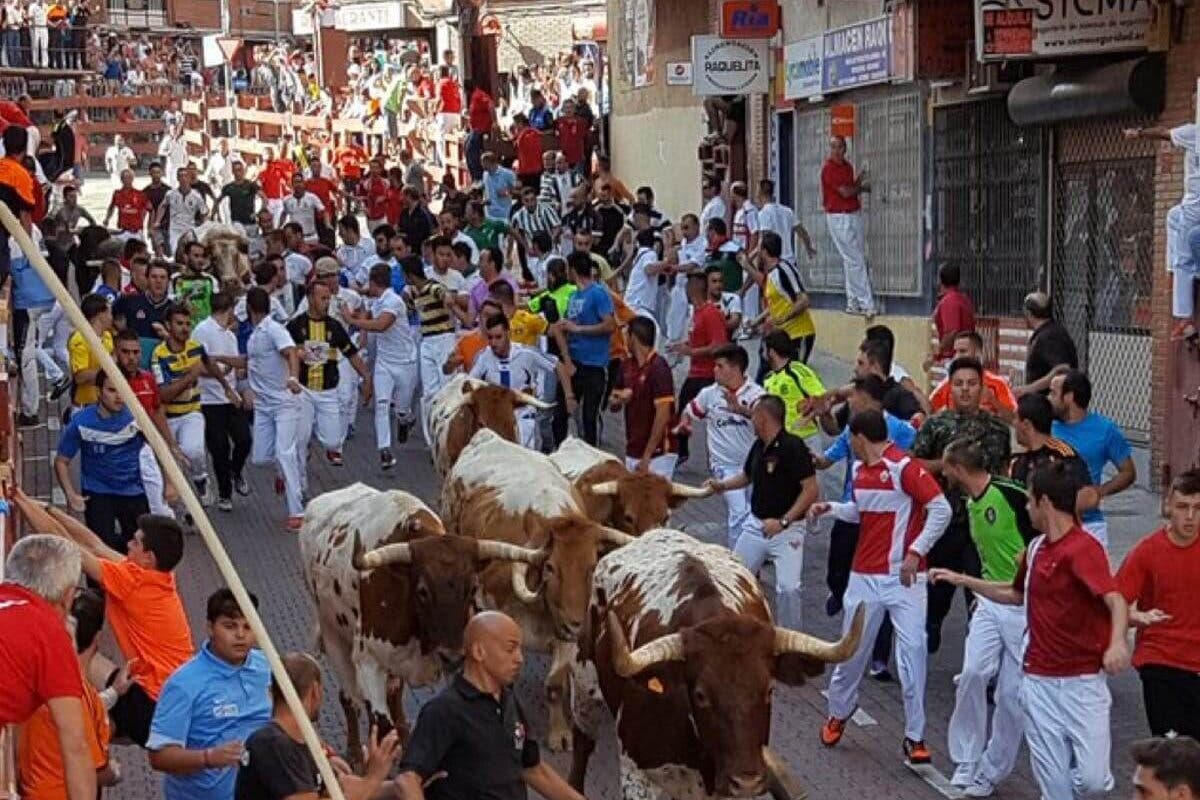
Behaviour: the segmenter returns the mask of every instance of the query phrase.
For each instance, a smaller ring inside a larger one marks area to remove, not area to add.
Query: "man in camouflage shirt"
[[[958,358],[951,363],[948,374],[951,390],[950,407],[929,417],[921,427],[911,450],[912,456],[923,460],[927,468],[938,477],[953,511],[952,520],[945,533],[928,554],[928,566],[945,567],[972,575],[980,575],[980,562],[970,535],[965,499],[959,490],[949,485],[941,476],[941,457],[947,445],[961,438],[976,443],[983,451],[987,470],[993,474],[1004,474],[1011,453],[1009,428],[1003,421],[982,409],[983,367],[979,360],[972,358]],[[930,584],[927,617],[927,649],[932,653],[939,649],[942,623],[952,604],[954,588],[951,584]],[[971,595],[964,590],[969,605]]]

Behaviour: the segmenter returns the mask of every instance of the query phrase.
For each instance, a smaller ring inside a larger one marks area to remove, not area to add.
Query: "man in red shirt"
[[[321,243],[332,250],[336,247],[336,236],[332,223],[337,217],[337,199],[341,195],[335,182],[329,178],[317,174],[305,181],[305,189],[317,197],[322,203],[324,210],[324,216],[316,219],[318,238]]]
[[[1146,714],[1152,735],[1163,736],[1171,732],[1200,739],[1200,603],[1196,603],[1196,587],[1200,585],[1200,470],[1192,469],[1174,478],[1168,500],[1169,524],[1141,540],[1126,557],[1118,572],[1117,582],[1123,596],[1131,605],[1130,620],[1139,629],[1132,660],[1141,677]]]
[[[563,104],[562,113],[553,123],[559,139],[559,147],[571,168],[580,173],[586,170],[589,159],[587,155],[587,139],[590,127],[586,120],[576,114],[575,101],[567,100]]]
[[[114,191],[103,224],[108,225],[114,210],[117,212],[117,225],[120,231],[116,238],[125,239],[143,237],[145,224],[152,205],[148,197],[140,190],[133,187],[134,173],[127,168],[120,173],[121,187]]]
[[[530,127],[527,116],[523,113],[518,113],[513,116],[514,131],[513,140],[517,155],[516,174],[522,185],[540,192],[540,181],[543,168],[543,154],[541,132]]]
[[[384,161],[382,157],[377,156],[370,161],[368,174],[358,186],[357,194],[363,202],[368,231],[372,233],[379,226],[388,222],[388,203],[391,187],[384,169]]]
[[[69,800],[93,800],[97,796],[96,774],[87,740],[82,681],[72,641],[65,624],[81,573],[81,555],[77,547],[52,535],[29,535],[17,541],[5,562],[5,581],[0,584],[0,676],[0,727],[25,722],[42,706],[47,705],[57,732],[63,760],[67,792]],[[36,505],[18,491],[17,504]]]
[[[671,370],[668,364],[653,348],[658,329],[650,318],[638,316],[628,323],[627,332],[631,356],[623,360],[619,382],[610,399],[612,410],[624,409],[626,436],[626,467],[631,470],[655,473],[671,481],[677,459],[669,432],[673,416],[675,399]]]
[[[463,100],[462,87],[452,75],[449,66],[442,64],[438,69],[438,80],[436,86],[435,112],[436,116],[436,152],[441,164],[446,164],[445,142],[448,135],[460,129],[462,124]]]
[[[1029,484],[1029,510],[1032,523],[1043,535],[1033,540],[1022,557],[1013,582],[993,582],[940,569],[930,570],[930,580],[960,586],[998,603],[1026,606],[1027,638],[1021,696],[1032,768],[1044,800],[1065,800],[1108,792],[1114,784],[1110,769],[1111,739],[1111,697],[1104,674],[1120,673],[1130,662],[1125,636],[1130,610],[1111,573],[1103,546],[1081,527],[1075,511],[1079,479],[1061,461],[1032,472]]]
[[[866,315],[869,319],[875,315],[875,305],[865,255],[863,225],[860,213],[861,208],[860,195],[871,191],[864,172],[856,175],[852,164],[845,158],[846,142],[842,136],[833,136],[830,141],[830,155],[822,167],[821,176],[822,201],[830,236],[843,262],[847,302],[847,313]]]
[[[147,414],[153,419],[157,428],[178,461],[184,465],[187,461],[168,424],[165,408],[161,400],[158,383],[150,371],[141,369],[141,345],[136,331],[128,328],[118,332],[114,338],[114,355],[118,365]],[[175,515],[169,503],[163,474],[155,456],[147,444],[143,449],[140,458],[140,469],[151,513],[171,517]]]
[[[350,138],[351,134],[344,134],[343,144],[336,148],[333,155],[333,165],[342,182],[342,187],[346,203],[347,214],[351,212],[350,199],[357,194],[358,187],[363,175],[364,168],[368,161],[366,152]]]
[[[975,331],[976,327],[973,303],[970,298],[960,290],[960,269],[956,264],[946,263],[939,268],[939,299],[932,316],[938,338],[938,342],[934,355],[935,362],[943,362],[954,357],[954,341],[957,334]]]
[[[258,177],[264,195],[267,199],[267,208],[272,212],[274,224],[278,226],[283,209],[283,201],[292,191],[292,178],[295,172],[295,165],[290,161],[280,158],[275,158],[273,149],[269,147],[265,151],[265,163]]]
[[[486,147],[487,138],[496,125],[495,106],[494,102],[488,94],[469,80],[464,84],[469,97],[468,114],[469,133],[465,145],[467,168],[474,183],[483,179],[482,155]]]
[[[730,340],[721,308],[708,299],[707,276],[702,272],[693,272],[688,275],[686,288],[689,302],[693,309],[692,323],[688,341],[670,345],[668,349],[673,354],[690,358],[688,375],[679,391],[678,409],[685,409],[702,389],[714,382],[715,353]],[[679,464],[685,463],[689,456],[689,438],[682,434],[678,438]]]

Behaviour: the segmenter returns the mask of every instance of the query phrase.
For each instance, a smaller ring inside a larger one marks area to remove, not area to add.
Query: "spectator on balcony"
[[[54,69],[62,69],[66,68],[65,49],[69,40],[69,12],[63,0],[53,0],[47,11],[47,24],[48,28],[50,67]]]
[[[33,66],[37,68],[45,68],[49,66],[48,38],[48,7],[40,0],[31,0],[27,8],[27,22],[30,32],[30,44]]]
[[[63,620],[73,603],[81,573],[81,556],[77,547],[54,536],[34,535],[17,540],[5,563],[5,581],[0,584],[0,661],[6,665],[5,679],[0,682],[0,726],[23,723],[44,705],[48,708],[56,733],[65,773],[66,795],[70,800],[96,800],[96,774],[87,740],[82,681],[75,657],[75,649]]]
[[[21,39],[22,31],[26,23],[26,13],[19,0],[6,0],[2,5],[3,15],[2,40],[0,40],[0,65],[11,68],[25,66],[26,60],[21,45]]]
[[[88,39],[88,26],[90,15],[86,0],[74,0],[70,9],[69,20],[69,29],[64,47],[66,51],[66,69],[89,69],[88,65],[85,61],[85,56]]]

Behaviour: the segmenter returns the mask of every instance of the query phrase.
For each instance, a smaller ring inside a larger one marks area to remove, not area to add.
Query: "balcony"
[[[111,27],[135,30],[161,29],[168,25],[168,17],[165,7],[165,0],[107,0],[107,21]]]

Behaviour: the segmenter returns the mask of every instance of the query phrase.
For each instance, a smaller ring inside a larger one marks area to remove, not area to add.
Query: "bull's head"
[[[708,497],[712,490],[670,481],[658,474],[627,472],[616,479],[593,484],[584,490],[594,495],[611,498],[612,509],[608,522],[624,532],[635,535],[666,525],[672,510],[688,499]]]
[[[471,411],[471,433],[484,428],[490,429],[509,442],[518,442],[515,414],[517,409],[528,406],[540,409],[549,409],[551,405],[523,392],[492,385],[481,386],[471,381],[464,381],[463,386],[463,393],[470,396],[465,406]]]
[[[628,543],[634,539],[624,533],[598,525],[579,516],[572,515],[551,520],[548,540],[543,550],[544,558],[539,569],[530,569],[530,562],[514,562],[512,576],[513,591],[518,598],[528,604],[544,603],[552,619],[556,637],[566,641],[574,641],[582,628],[587,614],[593,572],[598,559],[610,550]]]
[[[399,596],[425,653],[437,652],[448,667],[461,660],[463,631],[471,615],[481,567],[492,560],[506,560],[521,564],[538,563],[542,557],[541,551],[501,542],[449,535],[423,535],[418,529],[416,539],[385,545],[364,553],[356,536],[354,544],[354,568],[369,573],[363,576],[360,593],[364,608],[379,608],[382,600],[394,607]]]
[[[863,627],[864,609],[861,605],[856,609],[850,629],[840,641],[833,643],[745,616],[728,615],[709,619],[675,633],[664,635],[630,651],[627,636],[615,612],[607,612],[607,628],[615,672],[624,678],[634,678],[653,671],[662,676],[649,678],[655,692],[668,691],[673,683],[683,683],[696,733],[708,759],[714,764],[713,784],[708,791],[719,796],[750,797],[765,791],[769,773],[762,754],[768,742],[773,679],[798,680],[784,661],[799,658],[806,662],[809,673],[819,673],[822,664],[844,662],[857,650]]]

